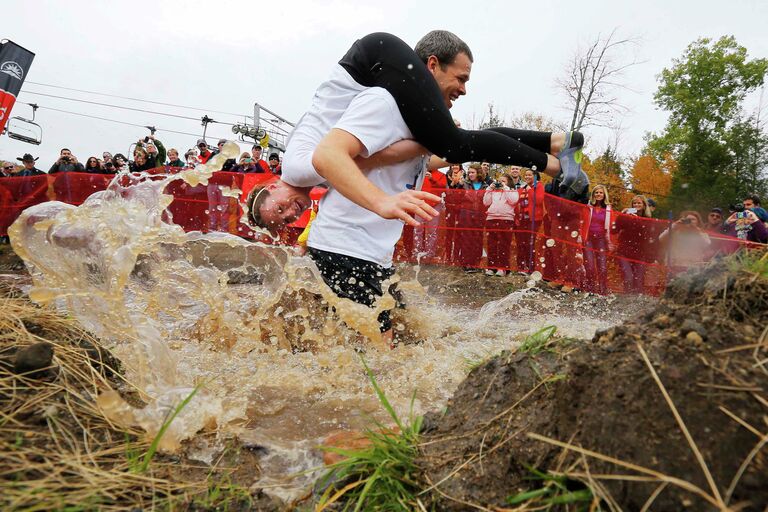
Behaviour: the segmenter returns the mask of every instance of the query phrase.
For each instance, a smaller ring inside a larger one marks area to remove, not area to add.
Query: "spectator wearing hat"
[[[262,159],[262,154],[263,150],[262,146],[258,144],[254,144],[252,147],[252,157],[255,163],[257,168],[256,172],[271,173],[270,167],[268,163]]]
[[[280,159],[278,153],[270,153],[268,165],[271,173],[278,176],[282,174]]]
[[[213,155],[204,139],[198,139],[196,145],[199,151],[199,155],[196,157],[199,159],[200,163],[205,164]]]
[[[24,167],[25,168],[18,173],[17,172],[16,176],[33,176],[45,174],[42,170],[36,168],[35,163],[38,158],[33,158],[31,154],[28,153],[23,155],[24,156],[16,159],[21,161]]]
[[[69,148],[62,148],[60,152],[60,157],[51,167],[47,173],[52,174],[63,172],[84,172],[84,167],[72,153]]]
[[[716,234],[724,234],[726,230],[726,226],[724,224],[723,211],[720,207],[716,207],[711,209],[707,217],[707,221],[704,227],[704,230],[709,233]]]

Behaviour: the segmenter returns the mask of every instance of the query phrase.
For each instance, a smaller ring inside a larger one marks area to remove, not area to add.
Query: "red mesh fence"
[[[597,293],[630,292],[657,295],[663,291],[670,276],[693,265],[702,264],[715,255],[734,252],[746,244],[735,238],[710,234],[708,243],[699,235],[674,229],[671,237],[662,235],[670,227],[668,222],[611,212],[606,223],[605,211],[545,194],[540,185],[535,191],[517,193],[514,207],[510,205],[495,218],[489,212],[490,194],[505,194],[494,190],[432,190],[438,194],[444,194],[444,203],[437,206],[441,215],[417,228],[406,227],[396,250],[396,260],[477,268],[542,273],[543,279]],[[175,198],[168,209],[174,221],[188,231],[223,231],[249,238],[253,237],[252,229],[240,222],[242,215],[241,205],[252,187],[276,180],[273,175],[218,172],[213,174],[208,185],[191,186],[180,180],[171,182],[165,190]],[[92,192],[106,189],[113,176],[84,173],[62,173],[29,177],[0,178],[0,235],[6,235],[8,228],[24,208],[52,199],[79,206]],[[309,211],[291,227],[285,241],[292,242],[307,222]],[[220,186],[242,190],[239,201],[224,194]],[[321,197],[323,189],[314,189],[312,196],[315,201]]]

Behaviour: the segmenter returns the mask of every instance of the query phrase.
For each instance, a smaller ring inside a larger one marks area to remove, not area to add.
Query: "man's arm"
[[[365,147],[362,142],[350,133],[334,127],[318,145],[313,154],[312,163],[319,175],[326,179],[341,194],[356,204],[386,219],[399,219],[412,226],[420,225],[413,217],[415,216],[428,221],[439,213],[426,202],[439,203],[440,198],[432,194],[421,191],[409,190],[390,196],[376,186],[365,177],[353,159],[365,151]]]

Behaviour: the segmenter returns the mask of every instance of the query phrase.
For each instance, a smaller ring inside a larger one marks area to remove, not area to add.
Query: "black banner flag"
[[[10,41],[0,42],[0,133],[2,132],[9,117],[24,80],[31,66],[35,54]]]

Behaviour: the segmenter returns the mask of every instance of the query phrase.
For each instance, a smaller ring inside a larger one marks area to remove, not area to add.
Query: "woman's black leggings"
[[[517,165],[544,171],[551,144],[551,133],[507,128],[494,128],[486,130],[467,130],[456,127],[437,83],[425,65],[405,42],[393,35],[386,33],[372,33],[355,42],[339,63],[347,70],[356,82],[367,87],[382,87],[392,94],[406,123],[416,140],[434,154],[450,162],[483,161],[500,164]]]

